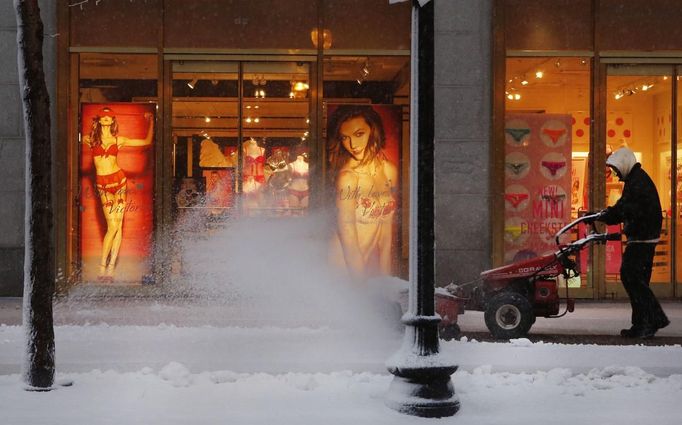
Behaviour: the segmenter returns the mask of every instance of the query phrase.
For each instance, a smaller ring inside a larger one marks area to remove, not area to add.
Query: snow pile
[[[433,422],[396,413],[384,406],[385,392],[392,378],[390,375],[342,371],[327,373],[237,373],[230,370],[193,373],[182,363],[172,362],[155,371],[148,368],[128,373],[95,370],[84,374],[66,374],[59,377],[75,382],[71,387],[59,388],[47,393],[22,392],[18,375],[0,376],[0,407],[3,412],[3,423],[66,423],[77,425],[129,423],[155,425],[236,423],[247,424],[348,425],[397,425]],[[455,417],[438,421],[463,425],[502,423],[509,425],[530,425],[552,423],[600,423],[673,425],[679,422],[677,406],[682,388],[682,375],[655,377],[636,367],[614,367],[595,369],[586,374],[574,374],[570,369],[560,368],[532,373],[493,372],[491,366],[481,366],[470,372],[463,371],[453,374],[453,382],[462,407]]]

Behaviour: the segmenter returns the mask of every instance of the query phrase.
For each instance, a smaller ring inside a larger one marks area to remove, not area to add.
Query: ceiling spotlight
[[[360,75],[356,80],[356,82],[360,85],[368,78],[370,74],[370,70],[369,59],[366,59],[361,69],[360,70]]]
[[[207,116],[206,118],[205,116],[205,121],[206,123],[210,123],[211,122],[211,118]]]
[[[198,81],[195,77],[194,79],[187,83],[187,85],[190,89],[194,89]]]
[[[529,84],[529,83],[525,78],[519,83],[524,86]]]
[[[299,81],[299,82],[294,83],[293,88],[294,91],[304,91],[309,89],[309,85],[307,83]]]
[[[369,70],[368,62],[366,62],[361,69],[361,74],[365,77],[369,76],[370,71]]]
[[[543,78],[544,74],[544,72],[540,70],[539,70],[535,72],[535,76],[538,80],[539,79]]]

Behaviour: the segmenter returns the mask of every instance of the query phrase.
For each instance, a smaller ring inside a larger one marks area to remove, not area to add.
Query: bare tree
[[[14,0],[17,23],[18,65],[20,86],[23,105],[26,145],[25,244],[23,322],[26,339],[26,348],[23,370],[24,381],[32,390],[48,390],[53,386],[55,368],[54,355],[55,351],[52,304],[55,285],[53,242],[52,236],[53,218],[51,187],[51,147],[49,97],[43,67],[43,25],[37,0]]]

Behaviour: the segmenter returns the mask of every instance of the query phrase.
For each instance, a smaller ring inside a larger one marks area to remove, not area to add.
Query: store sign
[[[569,222],[571,210],[571,154],[572,116],[562,114],[520,114],[507,114],[505,125],[505,227],[504,232],[505,262],[509,263],[515,261],[535,257],[556,250],[555,233]]]
[[[326,125],[329,180],[334,197],[333,208],[335,218],[330,251],[330,262],[348,272],[352,278],[361,279],[379,275],[395,275],[397,266],[400,208],[400,173],[402,129],[402,108],[396,105],[342,104],[327,104],[327,121]]]
[[[81,120],[79,179],[79,190],[76,200],[79,210],[79,243],[81,266],[81,281],[85,283],[109,284],[114,283],[137,283],[149,281],[151,272],[152,236],[154,221],[153,197],[154,191],[154,157],[153,140],[156,105],[148,103],[82,103]]]

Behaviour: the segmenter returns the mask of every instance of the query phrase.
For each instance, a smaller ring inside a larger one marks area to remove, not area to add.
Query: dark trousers
[[[623,285],[629,297],[632,308],[632,325],[638,327],[659,327],[668,322],[667,318],[654,294],[649,287],[656,244],[650,243],[631,243],[626,245],[622,260],[620,272]]]

